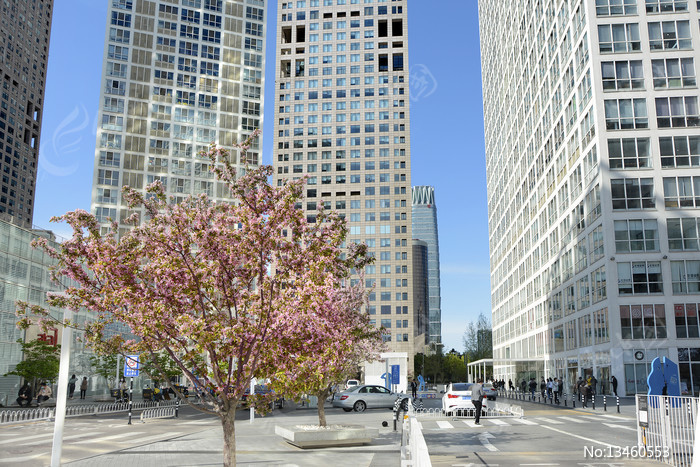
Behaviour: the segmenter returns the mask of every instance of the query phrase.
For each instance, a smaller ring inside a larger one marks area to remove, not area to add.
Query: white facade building
[[[279,2],[277,11],[274,160],[276,185],[308,174],[309,179],[303,208],[310,222],[314,222],[316,209],[322,204],[347,216],[349,230],[348,241],[366,242],[377,261],[365,269],[367,289],[372,289],[368,309],[376,325],[387,329],[384,335],[391,351],[408,353],[411,365],[414,353],[414,323],[412,283],[412,260],[408,48],[407,9],[406,0],[296,0]]]
[[[212,143],[228,148],[262,126],[264,83],[265,0],[110,0],[106,34],[93,183],[92,210],[106,227],[108,218],[123,220],[129,214],[121,199],[121,187],[125,185],[140,189],[159,179],[165,186],[169,195],[180,201],[190,194],[205,193],[216,200],[230,199],[229,189],[210,172],[209,161],[198,154]],[[260,165],[259,143],[255,142],[245,160],[236,160],[239,170]]]
[[[646,378],[652,358],[665,355],[680,365],[682,391],[698,396],[700,389],[700,344],[698,322],[700,257],[698,241],[700,226],[700,129],[697,77],[700,58],[699,2],[682,0],[479,0],[488,189],[495,377],[519,381],[533,376],[564,377],[567,393],[578,376],[594,374],[608,394],[610,377],[616,376],[620,395],[646,392]]]

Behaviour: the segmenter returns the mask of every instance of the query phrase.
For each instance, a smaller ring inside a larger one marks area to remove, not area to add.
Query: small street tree
[[[117,369],[118,359],[117,354],[110,354],[106,355],[94,355],[89,357],[92,369],[94,373],[106,379],[109,388],[116,388],[117,378],[117,370],[121,376],[123,372],[122,368]]]
[[[482,312],[476,322],[471,322],[468,324],[463,337],[464,348],[469,362],[479,361],[477,360],[492,358],[493,354],[492,343],[492,331],[490,322]]]
[[[95,216],[80,209],[56,218],[72,226],[74,234],[56,252],[42,238],[35,242],[58,261],[51,276],[57,281],[67,277],[80,285],[68,287],[63,295],[49,295],[47,302],[52,306],[92,311],[94,320],[86,324],[86,336],[92,346],[102,353],[135,353],[151,355],[163,350],[201,394],[206,405],[193,407],[220,417],[224,438],[224,466],[235,466],[235,411],[252,377],[275,375],[278,366],[290,369],[289,359],[315,346],[296,345],[290,353],[289,345],[298,341],[296,333],[310,314],[295,307],[299,296],[314,296],[311,287],[323,287],[328,275],[323,273],[347,267],[337,248],[345,234],[344,219],[330,213],[324,222],[309,223],[296,204],[302,202],[305,180],[295,180],[276,188],[267,181],[272,174],[271,166],[249,171],[237,179],[229,152],[212,146],[206,154],[219,180],[228,185],[236,202],[214,203],[204,194],[176,203],[167,200],[160,182],[149,185],[145,195],[125,186],[123,196],[135,213],[126,220],[134,226],[120,235],[117,223],[103,236]],[[20,326],[27,326],[37,316],[50,323],[48,312],[41,307],[19,302]],[[125,324],[137,339],[124,339],[121,335],[107,336],[106,327],[115,320]],[[242,161],[252,140],[236,145]],[[135,210],[145,210],[143,223]]]
[[[23,360],[18,363],[13,371],[8,372],[3,376],[14,375],[23,378],[26,382],[30,382],[33,388],[36,389],[37,383],[41,381],[53,381],[58,377],[60,360],[60,345],[54,346],[44,341],[36,340],[25,342],[20,338],[16,341],[21,345],[23,354]]]
[[[284,394],[298,398],[305,394],[316,395],[318,402],[319,427],[327,426],[324,403],[331,393],[333,385],[339,383],[355,373],[357,366],[365,361],[372,361],[378,357],[378,353],[383,347],[381,331],[370,323],[369,315],[361,311],[367,299],[361,280],[356,286],[343,287],[339,276],[348,276],[349,269],[340,267],[334,275],[325,270],[326,282],[321,285],[310,283],[296,298],[295,306],[304,312],[305,318],[301,327],[293,332],[296,340],[287,343],[289,358],[272,377],[272,388]],[[357,260],[355,266],[359,268],[365,264],[364,245],[358,250],[351,249],[353,258]]]

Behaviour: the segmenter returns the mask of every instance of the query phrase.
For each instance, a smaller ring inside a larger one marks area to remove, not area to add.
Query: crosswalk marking
[[[637,432],[637,429],[635,428],[622,425],[607,423],[602,423],[605,425],[612,428],[629,430],[632,431]]]
[[[98,437],[76,442],[75,444],[88,444],[93,443],[104,442],[110,440],[122,438],[123,439],[134,436],[143,434],[145,432],[128,432],[130,433],[125,433],[108,436]]]
[[[438,421],[436,422],[441,429],[449,429],[454,428],[452,424],[447,421]]]
[[[506,421],[499,419],[488,419],[487,421],[493,424],[498,425],[509,425]]]
[[[0,444],[5,444],[21,442],[24,445],[24,441],[41,438],[46,437],[52,437],[53,433],[49,432],[35,435],[16,437],[0,441]]]
[[[600,420],[601,419],[597,416],[587,416],[585,415],[580,417],[583,418],[599,422]]]
[[[51,439],[53,435],[52,433],[49,433],[50,439],[38,440],[27,443],[22,442],[21,445],[22,447],[29,446],[33,446],[52,442],[53,440]],[[64,442],[68,440],[76,439],[85,437],[91,435],[88,433],[83,433],[75,435],[68,436],[64,436],[63,439]]]
[[[521,418],[513,418],[512,420],[519,423],[526,425],[537,425],[537,423],[527,419]]]
[[[473,420],[463,420],[462,419],[463,423],[472,428],[476,428],[477,426]]]
[[[586,421],[571,417],[561,416],[560,415],[559,419],[563,419],[568,421],[581,424],[582,423],[587,423]]]
[[[537,417],[536,420],[546,423],[553,424],[564,424],[564,422],[557,420],[553,418],[539,417]]]

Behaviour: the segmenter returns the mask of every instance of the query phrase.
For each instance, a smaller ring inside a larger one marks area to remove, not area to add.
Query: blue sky
[[[434,185],[436,193],[441,264],[442,298],[442,334],[446,349],[463,350],[462,338],[466,325],[481,313],[490,316],[488,237],[477,1],[443,0],[436,2],[423,0],[409,2],[409,36],[411,88],[412,185]],[[68,231],[65,225],[50,224],[49,218],[78,208],[89,210],[92,186],[96,128],[106,17],[108,0],[55,0],[40,151],[34,224],[65,235]],[[268,24],[266,111],[263,132],[264,163],[272,164],[272,149],[274,97],[274,24]],[[269,0],[267,8],[274,20],[277,5],[276,0]]]

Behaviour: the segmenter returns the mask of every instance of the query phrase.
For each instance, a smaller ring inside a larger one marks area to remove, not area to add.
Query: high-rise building
[[[302,206],[310,223],[316,221],[316,209],[322,204],[345,215],[348,222],[350,242],[366,242],[377,261],[365,269],[366,286],[373,289],[367,309],[376,325],[385,327],[385,338],[392,352],[407,352],[412,366],[414,325],[412,282],[412,261],[408,51],[406,0],[361,2],[354,0],[296,0],[279,2],[277,13],[274,160],[276,184],[307,175],[306,198]]]
[[[697,396],[700,389],[700,365],[698,317],[700,258],[698,239],[700,223],[700,124],[697,81],[699,40],[698,2],[682,0],[567,0],[499,1],[479,0],[489,215],[495,377],[517,380],[536,375],[564,377],[567,392],[578,376],[595,375],[607,393],[612,375],[616,376],[621,394],[644,393],[652,359],[665,356],[680,364],[681,391]]]
[[[0,6],[0,78],[2,82],[0,93],[0,166],[3,174],[0,183],[0,218],[25,228],[31,228],[32,224],[42,119],[53,8],[53,0],[4,0]]]
[[[230,199],[228,188],[213,177],[208,160],[198,156],[212,142],[227,148],[262,126],[264,77],[264,0],[173,0],[157,2],[144,0],[111,0],[109,4],[99,112],[92,200],[93,211],[106,228],[107,218],[123,221],[128,212],[121,198],[121,187],[127,185],[139,189],[159,179],[170,195],[179,201],[188,195],[205,193],[215,200]],[[236,160],[239,171],[247,165],[256,166],[260,163],[259,143],[255,142],[245,160]]]
[[[438,344],[442,342],[441,323],[440,267],[437,216],[434,187],[428,186],[414,186],[412,190],[412,237],[426,242],[428,249],[428,284],[429,306],[427,311],[428,321],[428,339],[427,344]]]
[[[414,329],[415,349],[416,353],[424,353],[424,348],[428,345],[429,331],[429,318],[428,314],[429,306],[429,271],[428,267],[429,249],[427,242],[413,238],[413,296],[414,318]]]

